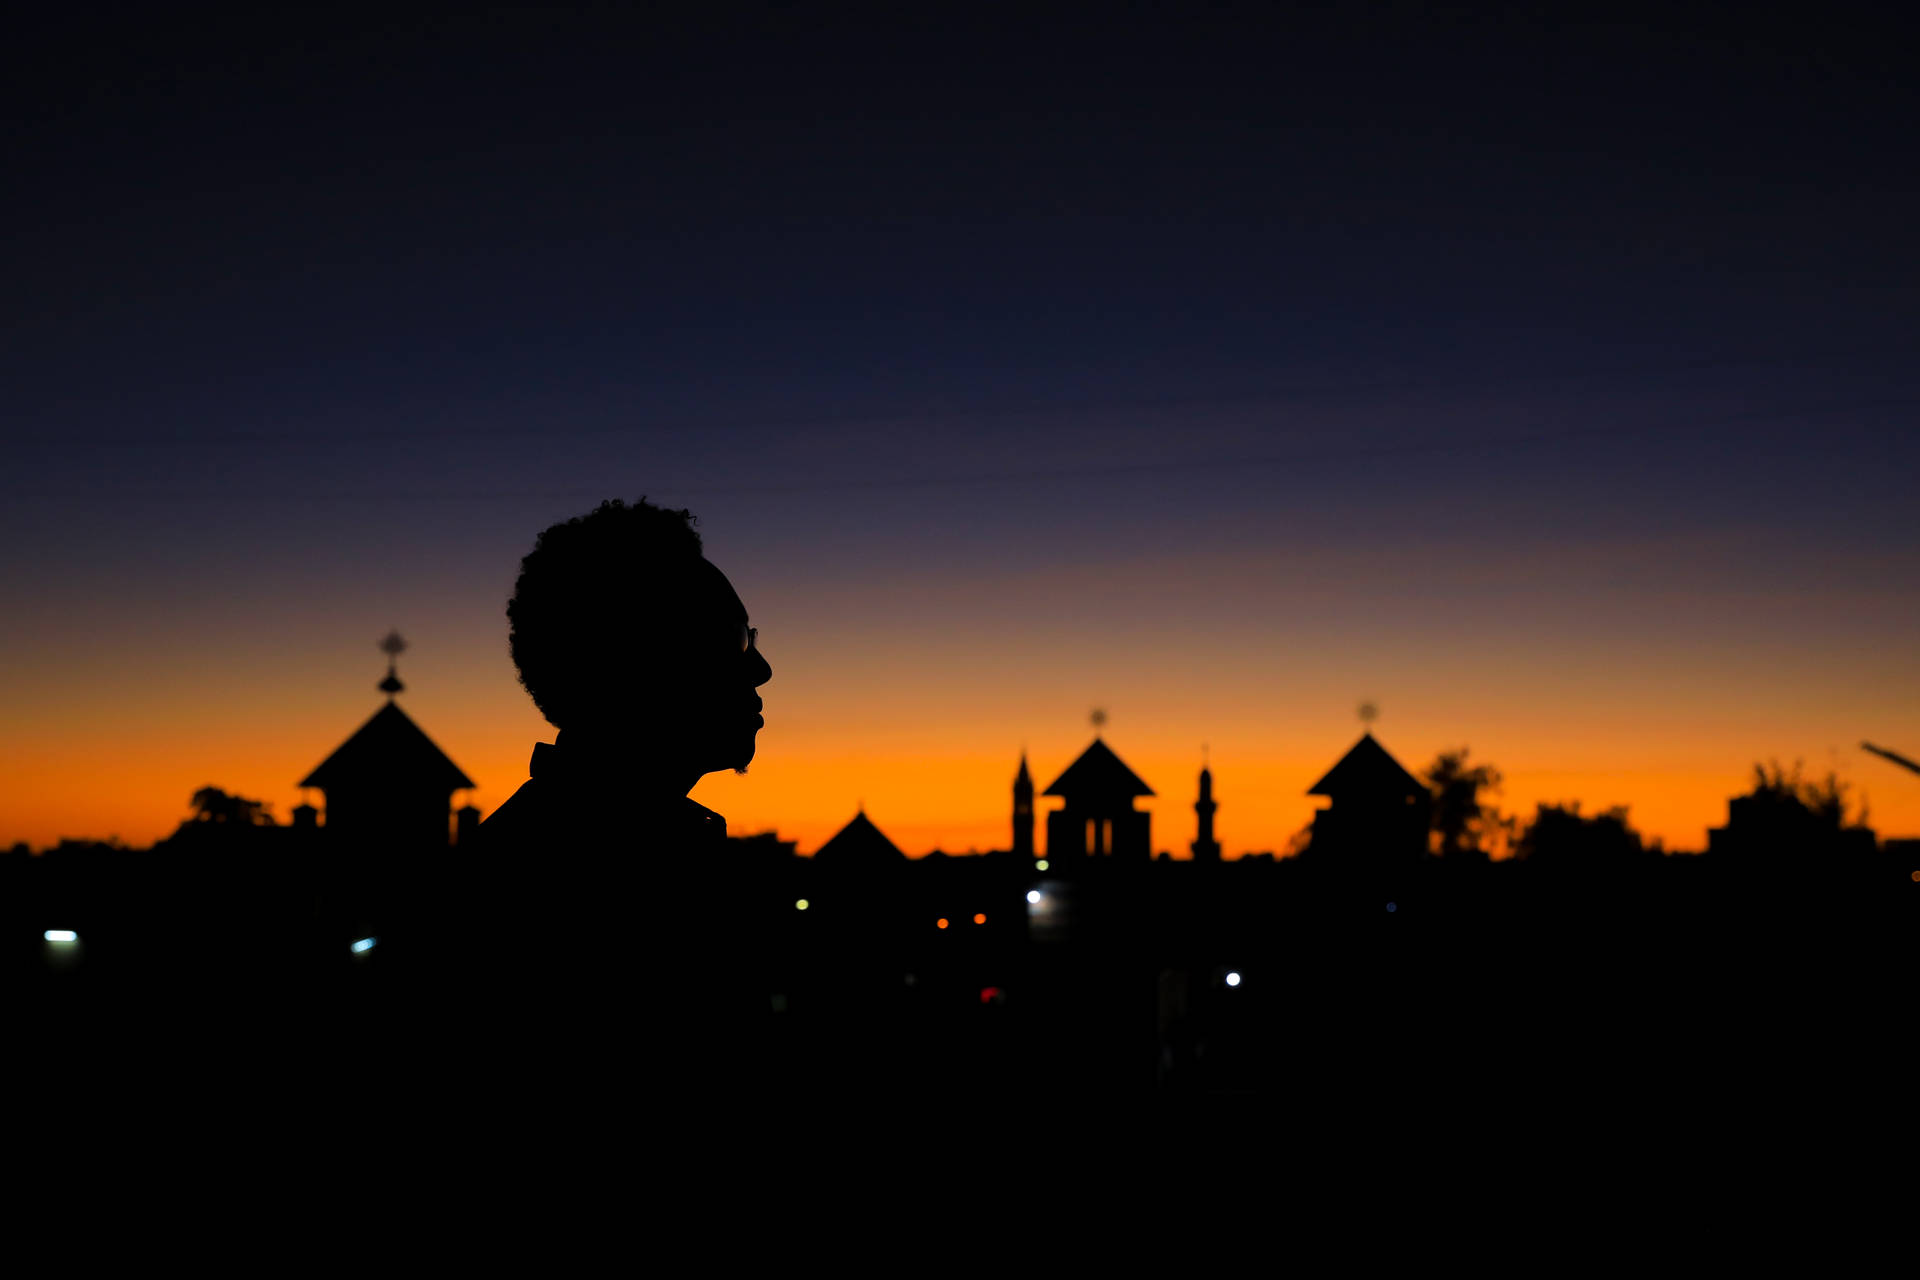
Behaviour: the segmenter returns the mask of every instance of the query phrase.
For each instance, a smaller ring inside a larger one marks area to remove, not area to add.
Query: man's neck
[[[702,770],[688,766],[671,745],[649,737],[644,731],[608,730],[578,726],[560,732],[553,747],[568,774],[584,778],[601,778],[626,788],[637,788],[661,798],[684,798],[702,776]]]

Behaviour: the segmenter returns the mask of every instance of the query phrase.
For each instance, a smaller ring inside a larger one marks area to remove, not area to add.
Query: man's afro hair
[[[633,644],[655,626],[658,597],[649,590],[702,558],[702,542],[691,511],[654,506],[643,497],[632,506],[616,498],[601,503],[594,511],[545,528],[523,560],[507,610],[510,651],[521,682],[548,721],[564,729],[564,720],[596,692],[592,689],[602,645]]]

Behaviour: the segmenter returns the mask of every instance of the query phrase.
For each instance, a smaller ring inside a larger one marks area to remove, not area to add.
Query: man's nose
[[[752,662],[750,669],[751,673],[751,684],[755,687],[765,684],[771,679],[773,670],[757,647],[748,652]]]

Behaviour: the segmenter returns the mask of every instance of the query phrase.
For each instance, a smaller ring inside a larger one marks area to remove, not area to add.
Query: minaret
[[[1034,789],[1025,754],[1023,749],[1019,770],[1013,785],[1013,851],[1016,856],[1031,858],[1035,855],[1034,844],[1035,822],[1033,805]]]
[[[1221,847],[1214,837],[1214,816],[1217,806],[1212,797],[1212,776],[1206,760],[1206,750],[1203,746],[1203,767],[1199,775],[1199,797],[1194,807],[1198,817],[1198,828],[1197,839],[1189,846],[1196,862],[1216,862],[1220,860]]]

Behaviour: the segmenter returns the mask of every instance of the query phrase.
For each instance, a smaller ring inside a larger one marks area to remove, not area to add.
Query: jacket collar
[[[553,743],[536,742],[529,763],[529,777],[539,780],[543,787],[604,789],[610,802],[616,796],[661,810],[670,810],[683,820],[725,834],[725,817],[668,788],[664,793],[655,790],[651,795],[642,769],[629,760],[584,746],[580,739],[568,739],[563,731]]]

